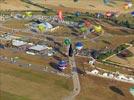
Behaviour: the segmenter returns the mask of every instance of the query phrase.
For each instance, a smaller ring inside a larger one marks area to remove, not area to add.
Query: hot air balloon
[[[112,12],[108,11],[108,13],[107,11],[105,15],[108,17],[111,17],[112,16]]]
[[[41,32],[44,32],[46,28],[45,28],[44,24],[40,24],[39,23],[38,28]]]
[[[67,46],[71,44],[71,40],[67,38],[65,39],[64,40],[64,44]]]
[[[80,30],[81,33],[83,33],[87,31],[87,28],[85,27],[81,27]]]
[[[64,40],[64,43],[66,47],[66,55],[68,55],[70,46],[71,44],[71,40],[67,38]]]
[[[79,28],[84,27],[85,23],[83,20],[81,20],[78,22],[78,26]]]
[[[130,13],[132,14],[131,15],[134,17],[134,11]]]
[[[132,2],[128,2],[128,6],[130,9],[133,5]]]
[[[86,27],[88,27],[92,24],[87,20],[85,20],[84,22]]]
[[[132,88],[129,88],[129,92],[134,96],[134,87],[130,87]]]
[[[28,17],[32,17],[33,16],[32,12],[25,12],[25,16]]]
[[[58,62],[58,67],[59,69],[64,70],[67,66],[67,62],[63,60],[62,60]]]
[[[80,12],[78,10],[75,14],[76,17],[79,17],[80,16]]]
[[[126,10],[130,9],[129,8],[128,4],[124,4],[123,8]]]
[[[103,14],[101,13],[96,13],[96,17],[99,18],[103,16]]]
[[[63,20],[63,15],[62,10],[58,10],[58,18],[61,20]]]
[[[81,27],[80,30],[80,32],[83,33],[84,38],[86,38],[87,33],[86,35],[87,31],[88,33],[88,28],[84,26],[85,27]]]
[[[110,0],[103,0],[104,4],[109,4],[110,2]]]
[[[98,26],[94,26],[94,28],[95,32],[99,33],[102,32],[103,29],[102,28],[99,24]]]
[[[83,43],[81,42],[77,42],[75,45],[75,46],[77,50],[81,50],[83,47]]]

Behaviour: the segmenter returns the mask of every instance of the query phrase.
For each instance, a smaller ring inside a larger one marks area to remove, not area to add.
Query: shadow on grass
[[[85,74],[85,72],[79,68],[77,67],[76,67],[72,69],[74,73],[75,72],[78,72],[78,74]]]
[[[120,95],[125,96],[122,90],[114,86],[110,86],[109,88],[114,92]]]
[[[63,70],[59,69],[58,64],[54,62],[50,62],[49,65],[56,70],[61,71]]]
[[[54,54],[53,58],[58,61],[61,61],[63,59],[59,57],[55,55]]]
[[[63,53],[60,49],[61,48],[55,47],[54,46],[54,50],[62,55],[62,56],[67,57],[67,55]]]
[[[49,41],[54,41],[53,38],[49,37],[47,37],[45,38]]]
[[[74,36],[78,36],[78,34],[73,32],[71,34]]]

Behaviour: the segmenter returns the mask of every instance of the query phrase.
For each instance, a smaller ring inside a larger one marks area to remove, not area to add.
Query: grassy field
[[[69,93],[72,89],[72,83],[71,79],[65,79],[64,77],[60,77],[55,75],[53,75],[46,73],[38,73],[31,70],[21,68],[15,65],[12,65],[4,62],[0,62],[0,69],[1,83],[0,81],[1,89],[0,87],[1,95],[1,100],[45,100],[59,100],[65,96],[69,94]]]
[[[127,12],[132,10],[133,8],[129,10],[127,10],[127,11],[123,9],[123,7],[124,1],[120,0],[115,0],[111,3],[109,5],[105,5],[103,2],[103,0],[80,0],[77,2],[72,1],[74,0],[51,0],[43,1],[45,0],[40,0],[36,1],[38,0],[32,0],[37,3],[43,4],[47,7],[57,9],[63,9],[63,11],[67,11],[68,8],[68,12],[71,8],[71,11],[78,11],[76,10],[83,11],[97,12],[99,11],[101,12],[110,11],[108,10],[113,11],[119,11],[121,13]]]
[[[46,7],[56,9],[63,9],[65,11],[78,11],[76,10],[82,11],[99,12],[97,11],[104,12],[110,10],[115,11],[119,11],[120,13],[124,13],[125,11],[125,13],[133,10],[133,8],[132,8],[128,10],[124,10],[123,7],[124,1],[120,0],[115,0],[111,3],[108,5],[104,5],[103,0],[80,0],[77,2],[76,3],[72,0],[45,0],[47,1],[41,0],[31,0],[34,2],[45,6]],[[0,10],[10,10],[8,9],[13,10],[42,10],[41,8],[33,6],[23,2],[20,0],[6,0],[3,2],[1,2],[0,6],[1,6]]]
[[[43,10],[41,8],[33,6],[23,2],[20,1],[22,0],[3,0],[5,1],[1,1],[0,4],[0,10]]]
[[[8,21],[3,24],[5,27],[17,29],[23,29],[27,27],[24,25],[29,23],[29,22],[25,20],[20,20],[22,21],[16,20],[10,20]]]
[[[80,77],[81,87],[81,91],[79,95],[77,96],[76,100],[133,100],[134,98],[129,92],[128,90],[129,88],[130,87],[134,85],[130,84],[119,82],[112,80],[101,78],[100,78],[93,76],[85,75],[87,76],[82,76]]]

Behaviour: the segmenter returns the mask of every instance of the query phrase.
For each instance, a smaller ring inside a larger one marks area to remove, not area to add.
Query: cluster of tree
[[[121,58],[132,57],[133,55],[133,53],[132,52],[128,50],[124,50],[124,51],[116,55]]]
[[[105,52],[100,52],[98,56],[97,55],[97,59],[101,61],[102,60],[114,54],[118,54],[120,51],[124,50],[129,46],[125,44],[123,44],[119,46],[114,50],[109,50]]]
[[[102,60],[114,54],[115,53],[111,50],[108,50],[110,51],[100,53],[100,55],[98,55],[97,59],[100,60]]]

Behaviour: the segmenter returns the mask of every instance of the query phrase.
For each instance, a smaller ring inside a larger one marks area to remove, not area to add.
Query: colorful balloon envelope
[[[130,8],[134,5],[130,2],[128,4],[129,9]]]
[[[80,30],[81,34],[82,33],[87,31],[87,28],[85,27],[81,27]]]
[[[63,20],[63,15],[62,10],[58,10],[58,18],[61,20]]]
[[[88,27],[92,24],[87,20],[83,21],[85,22],[85,26]]]
[[[112,13],[110,12],[106,12],[106,16],[109,17],[113,16],[112,15]]]
[[[26,11],[25,16],[30,17],[32,17],[33,13],[32,15],[32,12],[27,12]]]
[[[60,62],[59,60],[58,67],[61,69],[65,69],[67,66],[67,62],[63,60],[61,60]]]
[[[110,1],[111,0],[103,0],[104,4],[108,4]]]
[[[75,16],[79,17],[80,16],[80,12],[77,11],[75,14]]]
[[[99,24],[99,26],[94,26],[95,32],[100,33],[98,32],[102,32],[102,28]]]
[[[126,10],[130,8],[129,7],[128,4],[124,4],[123,8]]]
[[[75,45],[75,46],[77,50],[81,50],[83,47],[83,43],[81,42],[77,42]]]
[[[40,24],[39,26],[38,24],[38,29],[42,32],[46,30],[44,29],[46,29],[44,25]]]
[[[71,44],[71,40],[69,39],[65,39],[64,42],[65,45],[68,46]]]
[[[131,87],[129,90],[129,91],[134,97],[134,87]]]
[[[131,15],[134,17],[134,11],[130,13],[132,14]]]

